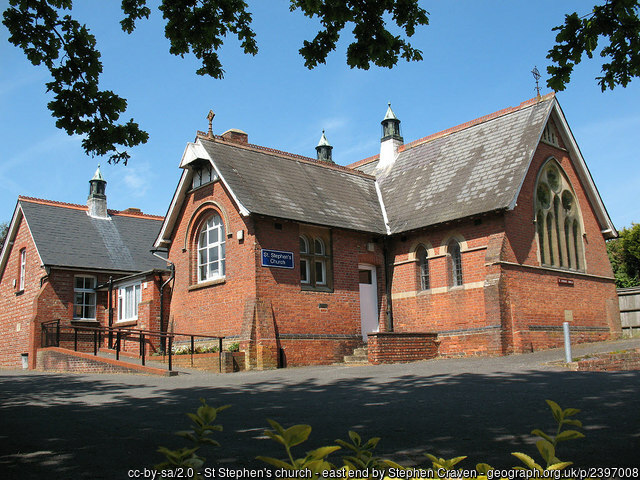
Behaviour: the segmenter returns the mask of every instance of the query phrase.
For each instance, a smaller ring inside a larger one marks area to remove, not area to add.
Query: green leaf
[[[369,450],[367,449],[372,449],[376,447],[379,442],[381,438],[379,437],[373,437],[367,441],[363,448]]]
[[[559,433],[556,437],[556,442],[571,440],[576,439],[583,438],[586,436],[583,434],[575,430],[566,430]]]
[[[542,471],[542,467],[538,464],[529,456],[523,453],[519,452],[514,452],[511,454],[523,462],[528,468],[533,469],[540,471]]]
[[[486,476],[489,471],[494,469],[491,466],[485,463],[478,463],[476,466],[476,470],[480,475],[484,475]]]
[[[536,435],[546,440],[551,443],[553,443],[553,438],[547,434],[542,431],[538,429],[534,429],[531,433],[532,435]]]
[[[278,434],[283,435],[284,433],[284,429],[279,423],[274,420],[270,419],[267,419],[268,422],[271,426]]]
[[[348,433],[349,436],[354,445],[360,446],[361,444],[361,438],[359,434],[357,432],[353,431],[350,430]]]
[[[544,439],[536,441],[536,446],[542,457],[545,461],[547,465],[551,464],[552,460],[555,456],[555,449],[551,442]]]
[[[561,423],[574,426],[581,428],[583,426],[581,421],[574,419],[566,419]]]
[[[307,425],[295,425],[285,430],[282,436],[286,442],[286,446],[292,447],[300,444],[307,440],[312,430],[311,426]]]
[[[313,460],[323,459],[330,454],[335,451],[340,450],[340,446],[324,446],[326,447],[321,447],[308,453],[307,457]]]
[[[555,463],[547,468],[547,470],[561,470],[573,464],[573,462],[557,462],[559,463]]]
[[[555,402],[551,400],[546,400],[546,402],[550,407],[552,411],[554,417],[557,422],[560,423],[563,419],[563,412],[559,405]]]

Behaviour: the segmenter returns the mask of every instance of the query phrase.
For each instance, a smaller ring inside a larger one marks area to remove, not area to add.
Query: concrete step
[[[352,355],[346,355],[344,358],[344,364],[353,365],[364,365],[369,364],[368,359],[368,351],[366,346],[364,347],[359,347],[355,349]]]

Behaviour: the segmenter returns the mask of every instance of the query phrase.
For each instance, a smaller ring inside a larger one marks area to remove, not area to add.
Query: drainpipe
[[[168,329],[164,328],[164,290],[167,285],[174,279],[175,275],[175,265],[166,258],[161,256],[156,252],[160,251],[168,254],[167,250],[152,249],[151,253],[158,258],[168,263],[170,268],[170,275],[168,279],[161,285],[160,290],[160,331],[165,333]],[[162,336],[161,343],[162,349],[166,352],[166,338]]]
[[[387,327],[389,332],[394,332],[392,300],[391,289],[392,282],[391,265],[389,261],[389,254],[388,241],[389,237],[385,236],[383,239],[383,257],[385,277],[385,291],[387,307],[386,309]]]

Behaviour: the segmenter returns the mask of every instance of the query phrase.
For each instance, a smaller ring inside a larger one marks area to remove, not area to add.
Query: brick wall
[[[179,332],[206,334],[229,337],[239,336],[242,326],[244,305],[247,299],[255,298],[255,238],[251,219],[241,217],[221,181],[200,187],[188,193],[178,217],[169,253],[169,259],[175,264],[176,272],[174,288],[172,295],[170,320],[173,324],[174,331]],[[197,264],[197,235],[203,224],[214,212],[219,214],[225,223],[226,243],[226,272],[223,281],[198,284],[196,268]],[[238,239],[237,231],[243,231],[243,240]]]
[[[50,371],[78,373],[117,373],[161,375],[166,376],[172,374],[165,370],[147,366],[135,365],[124,362],[111,359],[103,358],[98,359],[89,354],[81,352],[70,352],[60,348],[50,347],[38,350],[38,370]]]
[[[434,358],[438,356],[438,345],[437,334],[433,333],[410,333],[388,332],[370,333],[368,347],[368,356],[369,362],[373,364],[410,362]]]
[[[601,354],[594,358],[585,358],[568,364],[569,368],[576,371],[619,371],[640,370],[640,349],[636,349],[635,351],[614,353]]]
[[[21,366],[21,354],[29,354],[30,321],[33,315],[33,303],[40,290],[40,279],[47,274],[40,266],[40,260],[26,223],[22,220],[18,226],[18,230],[13,246],[9,245],[10,250],[9,257],[0,281],[0,339],[0,366],[16,368]],[[23,248],[26,252],[25,285],[23,290],[19,291],[20,263],[20,252]],[[15,280],[16,286],[12,285]]]
[[[505,213],[506,240],[503,251],[501,268],[504,281],[504,296],[506,308],[505,322],[513,329],[513,337],[509,348],[517,352],[529,351],[563,345],[562,332],[558,329],[566,319],[571,323],[572,341],[579,342],[601,340],[619,336],[621,332],[619,313],[613,275],[600,227],[567,151],[541,142],[534,156],[531,167],[526,177],[515,210]],[[584,228],[583,243],[586,268],[582,273],[565,269],[541,267],[533,219],[534,213],[534,189],[539,170],[549,157],[555,157],[572,185],[581,211]]]
[[[392,288],[394,328],[395,332],[432,332],[439,333],[440,346],[439,351],[442,356],[451,356],[502,353],[501,319],[500,315],[499,272],[495,282],[486,280],[496,271],[486,265],[488,257],[500,254],[504,225],[501,216],[492,215],[397,236],[393,248],[394,267]],[[461,247],[463,286],[453,286],[450,257],[447,246],[452,237],[456,239]],[[421,290],[419,264],[414,252],[420,244],[427,249],[429,258],[429,290]]]

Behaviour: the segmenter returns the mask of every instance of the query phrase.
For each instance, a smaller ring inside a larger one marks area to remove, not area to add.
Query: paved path
[[[183,444],[172,432],[186,428],[188,420],[184,413],[195,409],[201,396],[213,405],[234,404],[219,417],[226,430],[216,436],[223,446],[208,453],[209,465],[256,466],[255,455],[283,456],[276,443],[261,436],[269,417],[287,426],[297,423],[308,423],[314,426],[310,441],[298,448],[298,454],[345,437],[350,428],[366,436],[381,436],[378,453],[406,465],[422,462],[424,451],[447,457],[469,455],[462,465],[471,468],[479,461],[506,467],[518,464],[508,453],[519,450],[537,456],[531,429],[538,427],[550,432],[554,425],[544,400],[550,397],[565,407],[582,408],[578,417],[584,422],[587,438],[562,445],[558,456],[583,465],[636,466],[640,444],[640,372],[597,373],[565,371],[546,362],[563,359],[562,349],[507,357],[436,360],[400,365],[348,367],[316,367],[218,375],[192,372],[175,377],[152,377],[132,375],[70,375],[0,370],[0,478],[125,479],[129,469],[150,466],[162,459],[155,451],[159,445],[175,447]],[[574,347],[574,356],[599,351],[610,351],[640,347],[640,338]]]

